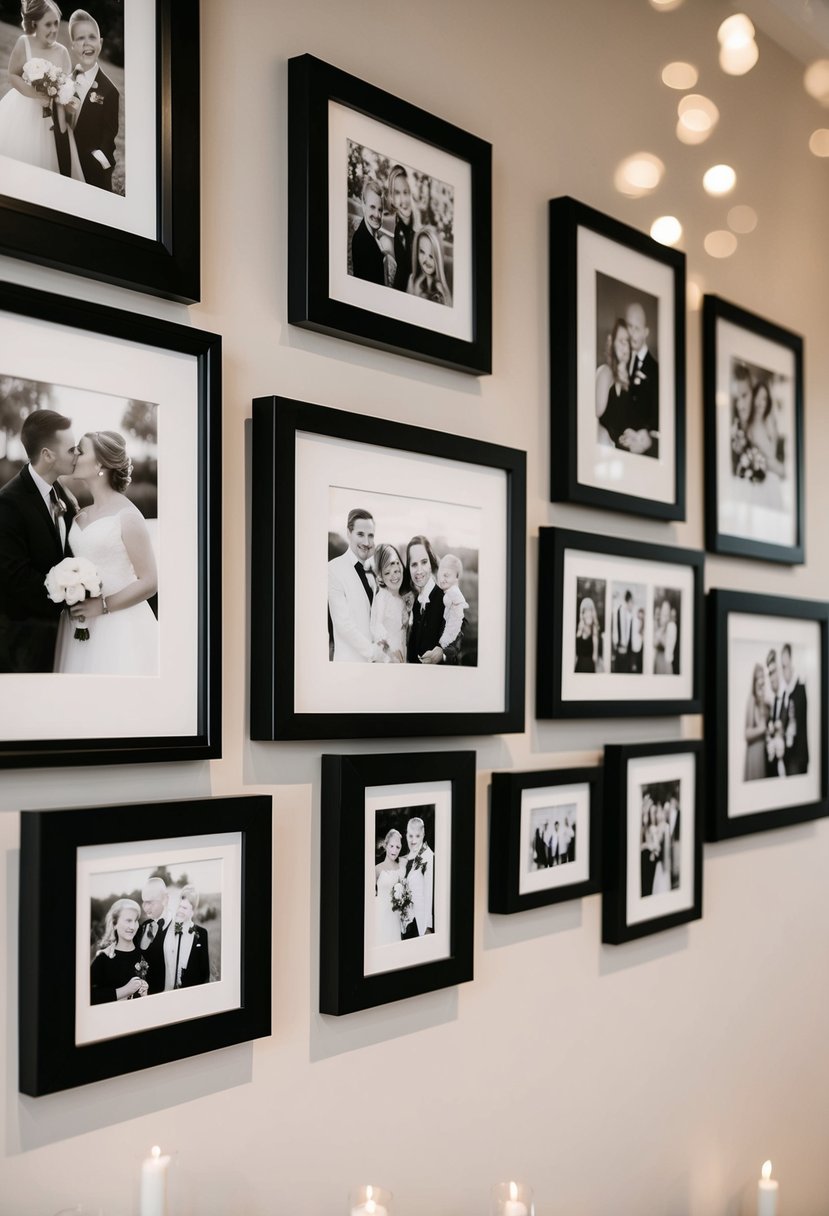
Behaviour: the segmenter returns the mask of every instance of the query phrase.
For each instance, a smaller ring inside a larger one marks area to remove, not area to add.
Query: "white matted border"
[[[519,895],[532,894],[588,881],[590,874],[590,783],[524,788],[521,793],[519,840]],[[564,866],[556,866],[534,871],[527,868],[532,849],[530,830],[532,810],[550,807],[551,815],[575,806],[576,858]]]
[[[632,758],[628,761],[626,779],[626,851],[627,855],[625,916],[627,925],[641,924],[693,908],[696,879],[695,861],[697,753],[681,752],[675,754]],[[642,786],[676,780],[680,781],[680,884],[677,889],[642,897],[640,851]]]

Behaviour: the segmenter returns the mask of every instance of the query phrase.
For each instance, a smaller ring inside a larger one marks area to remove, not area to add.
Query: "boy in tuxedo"
[[[86,183],[112,192],[112,175],[115,162],[115,142],[119,127],[119,109],[120,95],[116,87],[103,71],[98,62],[103,44],[98,23],[87,11],[79,9],[70,16],[69,25],[75,79],[79,102],[74,121],[74,134],[81,166]]]

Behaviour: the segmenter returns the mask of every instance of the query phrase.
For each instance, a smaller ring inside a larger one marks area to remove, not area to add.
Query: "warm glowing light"
[[[515,1182],[512,1181],[509,1183],[510,1201],[514,1203],[518,1197],[518,1188]]]
[[[759,49],[756,42],[752,41],[743,45],[737,46],[724,46],[720,48],[719,63],[722,70],[728,75],[739,76],[746,74],[755,66],[759,58]]]
[[[373,1185],[366,1185],[366,1200],[373,1200]]]
[[[650,4],[656,11],[663,12],[671,11],[677,8],[682,4],[683,0],[650,0]]]
[[[770,1179],[772,1171],[772,1164],[770,1160],[768,1160],[762,1165],[761,1174],[764,1181],[768,1181]]]
[[[746,234],[752,232],[757,227],[758,219],[757,213],[752,207],[745,205],[736,205],[729,210],[727,218],[729,226],[735,233]]]
[[[822,128],[814,131],[810,137],[809,142],[809,149],[817,157],[829,157],[829,129]]]
[[[675,216],[665,215],[657,218],[651,225],[650,234],[653,239],[667,246],[673,246],[681,239],[683,229],[680,222]]]
[[[708,195],[719,196],[729,193],[734,187],[736,183],[736,173],[731,166],[724,164],[719,164],[708,168],[703,177],[703,186]]]
[[[719,117],[719,112],[716,106],[710,99],[698,94],[689,94],[682,98],[678,104],[677,111],[681,124],[690,131],[710,133],[718,121]]]
[[[151,1148],[151,1155],[154,1159],[158,1159],[161,1155],[161,1151],[160,1147],[156,1145]]]
[[[737,250],[737,238],[732,232],[725,230],[714,230],[706,235],[704,242],[705,251],[714,258],[725,258],[730,256]]]
[[[693,280],[688,280],[686,291],[687,306],[690,311],[695,312],[700,310],[702,306],[703,294],[703,290],[699,283]]]
[[[805,91],[824,106],[829,106],[829,60],[823,59],[814,62],[806,69],[803,80]]]
[[[679,141],[687,145],[697,145],[701,144],[707,140],[711,134],[711,130],[701,131],[694,131],[686,127],[680,118],[677,124],[675,133]]]
[[[736,13],[724,20],[719,27],[717,36],[721,46],[735,46],[744,45],[754,40],[755,34],[755,29],[749,17],[743,13]]]
[[[698,72],[695,66],[686,62],[676,61],[667,64],[662,70],[661,79],[666,86],[673,89],[683,91],[694,87],[698,79]]]
[[[614,183],[617,190],[628,197],[641,197],[655,189],[661,181],[665,170],[664,163],[657,157],[647,152],[640,152],[628,157],[619,164],[614,175]]]

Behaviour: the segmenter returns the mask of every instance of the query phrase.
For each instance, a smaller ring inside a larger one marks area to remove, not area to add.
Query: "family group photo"
[[[480,514],[477,508],[335,487],[331,488],[328,545],[328,598],[329,660],[335,662],[431,665],[476,667],[478,660],[478,563],[480,540]]]
[[[659,428],[658,303],[657,297],[596,271],[596,353],[595,394],[598,444],[635,454],[655,458],[659,456]]]
[[[751,670],[751,686],[747,696],[744,733],[745,747],[743,778],[746,782],[806,774],[809,768],[809,753],[806,686],[797,669],[796,656],[789,641],[767,648],[760,648]]]
[[[748,504],[778,511],[791,510],[793,501],[790,471],[791,454],[787,449],[791,443],[792,407],[792,383],[790,378],[759,367],[745,360],[732,357],[730,361],[730,393],[731,399],[730,442],[732,482],[736,482],[727,493],[730,498],[738,490]]]
[[[533,873],[577,861],[577,805],[573,803],[557,806],[533,807],[530,813],[530,848],[527,860],[527,872]]]
[[[126,193],[124,105],[124,0],[92,0],[87,7],[64,11],[52,0],[0,0],[0,155],[120,196]]]
[[[348,273],[355,277],[447,307],[452,307],[453,287],[453,256],[454,192],[452,186],[414,168],[397,162],[382,153],[347,139]]]
[[[434,933],[435,825],[435,804],[410,807],[387,808],[375,812],[375,848],[373,945],[378,946],[392,945]]]
[[[142,998],[221,980],[221,859],[140,868],[92,875],[90,881],[90,1004],[95,1005]]]
[[[641,821],[640,838],[640,897],[644,898],[678,889],[681,881],[681,784],[680,779],[644,784],[640,788]]]
[[[155,676],[159,667],[158,544],[158,407],[153,403],[0,374],[0,673],[48,673],[86,675]]]
[[[586,673],[680,675],[679,635],[682,597],[680,589],[658,586],[653,588],[637,582],[612,582],[605,579],[578,576],[576,583],[576,631],[574,653],[574,672]]]

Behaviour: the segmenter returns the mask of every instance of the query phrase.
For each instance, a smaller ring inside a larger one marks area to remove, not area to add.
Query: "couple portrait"
[[[680,884],[681,836],[680,780],[647,784],[641,787],[640,863],[641,877],[640,893],[643,898],[677,889]]]
[[[151,676],[158,673],[158,646],[156,541],[157,409],[151,403],[110,398],[65,387],[0,375],[0,643],[0,673],[97,674]],[[89,429],[79,435],[71,417],[45,405],[54,401],[77,407],[77,416],[87,421],[101,417],[105,427],[116,407],[123,430]],[[95,592],[73,603],[79,558],[94,575]],[[141,450],[140,471],[128,449]]]
[[[529,872],[534,872],[576,861],[576,805],[571,805],[557,808],[549,807],[537,808],[532,811]]]
[[[452,303],[452,268],[454,192],[451,186],[348,139],[348,273],[355,277],[449,307]]]
[[[597,272],[596,277],[597,341],[597,368],[595,376],[595,396],[598,444],[654,458],[659,457],[659,370],[657,356],[657,331],[658,301],[656,297]]]
[[[731,358],[731,417],[730,434],[732,479],[746,487],[750,502],[776,510],[786,509],[783,485],[787,477],[786,455],[786,430],[782,390],[789,385],[785,378],[738,359]]]
[[[107,191],[124,195],[124,137],[121,92],[123,88],[123,0],[100,0],[89,7],[75,9],[65,22],[55,0],[0,0],[0,55],[5,67],[0,72],[0,155]]]
[[[805,774],[809,767],[809,758],[806,687],[796,670],[790,643],[786,642],[782,646],[769,648],[764,660],[754,663],[751,689],[748,697],[745,722],[745,744],[744,781]]]
[[[410,499],[400,503],[387,495],[388,519],[376,524],[371,504],[353,505],[339,519],[334,516],[329,534],[328,595],[329,659],[334,662],[464,666],[477,666],[477,551],[466,544],[450,548],[441,536],[433,542],[417,527],[434,520],[430,504],[425,503],[422,517]],[[332,493],[332,512],[343,510],[343,491]],[[393,545],[388,539],[378,542],[377,536],[410,537]]]
[[[375,856],[380,858],[374,870],[374,946],[390,945],[434,933],[434,831],[435,805],[377,810]]]
[[[218,882],[220,863],[200,862],[186,869],[161,866],[139,873],[97,875],[92,890],[110,891],[107,897],[91,896],[91,933],[90,1004],[95,1005],[146,997],[220,980],[220,895],[205,898],[191,879],[195,870],[201,871],[204,880]],[[123,890],[129,882],[130,894],[115,896],[111,888]],[[211,922],[211,933],[206,929],[202,921]]]

